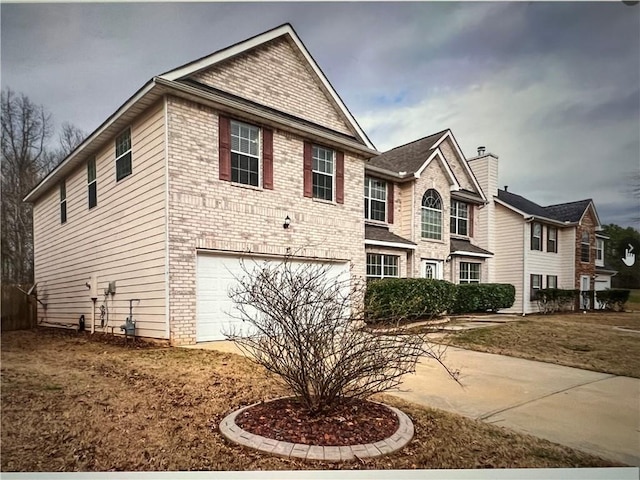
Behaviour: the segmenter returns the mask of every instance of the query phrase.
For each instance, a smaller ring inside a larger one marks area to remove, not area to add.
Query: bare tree
[[[65,158],[78,146],[83,142],[87,135],[85,132],[74,125],[64,121],[61,128],[61,131],[59,135],[59,142],[60,146],[56,153],[59,161],[61,161]]]
[[[37,183],[48,168],[48,157],[45,146],[47,140],[51,134],[51,117],[42,106],[35,105],[24,95],[19,95],[7,88],[1,95],[1,162],[2,210],[1,214],[2,230],[1,238],[2,258],[2,280],[19,283],[29,283],[33,277],[33,253],[32,210],[30,205],[23,203],[23,198]]]
[[[253,270],[243,263],[244,274],[229,292],[238,313],[237,317],[250,327],[241,332],[233,331],[226,334],[227,338],[234,341],[247,356],[281,378],[312,414],[324,413],[344,398],[365,398],[373,394],[396,388],[405,374],[414,372],[417,362],[425,355],[441,363],[454,379],[457,375],[442,364],[444,349],[430,346],[424,335],[397,328],[392,333],[367,329],[362,321],[364,283],[333,276],[328,267],[317,264],[298,264],[285,257],[282,262],[255,264]]]

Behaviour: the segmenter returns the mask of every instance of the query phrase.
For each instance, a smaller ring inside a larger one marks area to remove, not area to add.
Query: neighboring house
[[[594,302],[588,291],[609,288],[611,276],[616,272],[605,267],[603,262],[604,236],[600,234],[601,228],[594,202],[590,199],[543,207],[521,196],[508,191],[507,187],[502,190],[497,189],[498,156],[478,150],[479,156],[469,159],[469,164],[477,176],[490,202],[479,214],[479,222],[489,227],[488,241],[484,244],[495,253],[491,281],[513,284],[516,288],[516,300],[509,312],[530,313],[539,311],[535,296],[537,290],[548,288],[579,289],[582,293],[578,308],[593,308]]]
[[[38,319],[44,325],[77,325],[82,314],[89,329],[93,313],[98,311],[97,326],[118,331],[132,310],[137,335],[170,340],[174,345],[222,339],[232,308],[226,289],[241,271],[241,259],[262,261],[293,254],[299,262],[325,263],[337,275],[365,276],[365,253],[362,190],[366,159],[378,153],[289,24],[277,28],[151,79],[110,117],[25,197],[34,207],[35,280],[39,297],[47,308],[39,306]]]
[[[443,279],[456,283],[476,283],[489,281],[489,273],[486,263],[494,254],[477,243],[487,229],[478,224],[476,212],[485,208],[486,198],[450,130],[446,130],[393,149],[370,159],[365,166],[365,239],[368,278],[397,277],[419,277]]]

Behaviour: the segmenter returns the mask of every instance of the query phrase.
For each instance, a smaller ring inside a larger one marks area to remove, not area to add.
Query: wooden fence
[[[30,285],[3,284],[1,287],[1,302],[0,306],[1,314],[1,330],[6,331],[27,329],[34,328],[37,323],[37,308],[35,298],[27,296],[20,288],[25,291],[29,290]]]

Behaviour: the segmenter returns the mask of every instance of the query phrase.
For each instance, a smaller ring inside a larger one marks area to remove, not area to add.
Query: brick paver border
[[[318,446],[303,444],[297,444],[271,439],[250,433],[239,427],[235,422],[235,418],[246,409],[258,404],[257,403],[235,411],[223,419],[219,426],[221,434],[232,442],[267,453],[285,457],[292,457],[311,460],[319,460],[335,462],[382,456],[399,450],[410,442],[414,434],[414,427],[410,418],[398,409],[387,405],[383,405],[398,416],[399,424],[398,430],[391,436],[378,442],[348,446]]]

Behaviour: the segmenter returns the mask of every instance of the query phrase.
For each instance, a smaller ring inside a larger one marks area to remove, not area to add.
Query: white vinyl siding
[[[509,313],[522,313],[522,306],[524,291],[523,277],[524,245],[523,217],[496,203],[495,210],[495,231],[500,232],[495,238],[495,243],[493,263],[494,272],[494,281],[500,283],[508,283],[514,285],[516,289],[516,298],[513,307],[502,311]]]
[[[604,266],[604,240],[600,238],[596,238],[596,255],[595,262],[596,266]]]
[[[87,162],[78,166],[67,178],[67,196],[69,203],[69,221],[65,228],[60,228],[58,215],[51,215],[58,207],[58,189],[53,189],[34,205],[35,280],[38,284],[38,296],[48,305],[45,311],[39,304],[38,319],[45,322],[77,325],[80,315],[84,315],[86,328],[90,329],[92,303],[85,283],[90,281],[92,274],[96,274],[98,282],[98,300],[96,306],[96,316],[99,322],[98,308],[104,302],[104,290],[110,281],[116,281],[116,295],[108,299],[109,325],[119,327],[129,315],[129,299],[141,299],[133,304],[133,314],[137,324],[136,335],[160,338],[166,338],[165,310],[166,306],[165,279],[165,222],[164,130],[163,109],[161,103],[143,114],[142,118],[132,124],[133,151],[136,157],[137,172],[127,182],[117,182],[114,173],[115,140],[108,141],[96,154],[96,178],[101,184],[101,208],[89,210],[87,206]]]

